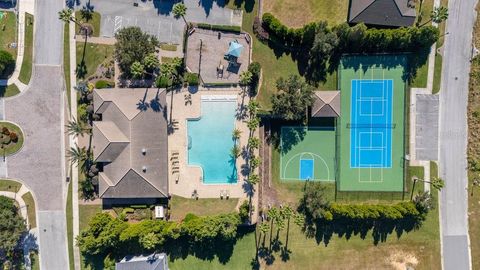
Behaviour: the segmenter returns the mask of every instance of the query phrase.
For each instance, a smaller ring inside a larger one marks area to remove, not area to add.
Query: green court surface
[[[406,65],[407,57],[403,55],[372,55],[370,56],[346,56],[342,58],[339,70],[339,83],[341,91],[341,117],[337,121],[337,130],[340,141],[337,145],[338,167],[337,187],[339,191],[370,191],[401,192],[404,188],[404,140],[405,136],[404,127],[406,84],[403,78]],[[374,97],[371,92],[373,88],[357,88],[359,81],[367,83],[387,81],[391,84],[389,92],[383,88],[384,93],[391,93],[386,96]],[[380,126],[375,122],[379,119],[388,119],[387,124],[383,122]],[[359,117],[366,124],[358,125]],[[386,101],[382,103],[375,100],[376,97]],[[372,106],[375,101],[378,106]]]
[[[282,127],[281,131],[280,160],[280,178],[283,180],[303,180],[326,181],[335,181],[335,139],[336,133],[334,127],[304,127],[298,126],[296,127]]]

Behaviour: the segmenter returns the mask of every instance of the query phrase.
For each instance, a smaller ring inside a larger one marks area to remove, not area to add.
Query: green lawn
[[[22,184],[18,182],[10,180],[6,180],[0,179],[0,191],[3,191],[16,192],[21,188]]]
[[[69,261],[70,269],[74,269],[74,264],[73,243],[73,215],[72,194],[72,183],[69,183],[67,198],[66,207],[66,215],[67,235],[68,245]]]
[[[25,194],[22,197],[25,202],[25,203],[27,206],[27,211],[28,219],[30,224],[30,228],[36,228],[36,220],[35,203],[32,194],[29,192]]]
[[[16,48],[9,48],[9,45],[17,41],[16,36],[17,31],[16,18],[15,14],[12,12],[6,12],[2,11],[4,15],[2,19],[0,19],[0,50],[5,50],[12,54],[12,56],[16,59],[17,55],[17,51]]]
[[[33,33],[34,19],[33,15],[26,13],[25,22],[25,30],[24,49],[24,53],[22,65],[19,76],[19,80],[23,83],[27,85],[30,81],[32,73],[33,49]]]
[[[323,20],[327,21],[330,25],[338,24],[347,21],[348,13],[349,0],[305,0],[300,3],[295,0],[270,0],[263,2],[263,12],[268,12],[274,15],[285,24],[291,27],[301,27],[310,22],[314,22]]]
[[[425,88],[427,87],[428,67],[428,61],[427,61],[417,69],[416,72],[415,76],[412,80],[410,84],[410,87],[419,88]]]
[[[95,74],[97,67],[104,62],[113,58],[114,45],[95,44],[91,43],[77,42],[76,46],[77,54],[77,66],[81,64],[83,58],[86,68],[86,73],[84,78],[87,78]]]
[[[80,231],[86,228],[87,227],[90,220],[94,215],[102,211],[102,206],[100,205],[81,205],[80,203],[79,208],[79,227]],[[91,270],[92,268],[88,266],[85,266],[83,261],[83,257],[81,254],[81,261],[82,261],[81,265],[81,269],[84,270]]]
[[[176,51],[177,49],[177,45],[173,44],[164,44],[166,43],[162,44],[161,43],[160,47],[162,50],[169,51]]]
[[[440,90],[441,77],[442,69],[442,57],[440,54],[436,54],[435,58],[434,75],[432,90],[432,93],[435,94],[439,92]]]
[[[5,146],[3,150],[0,149],[0,155],[3,155],[8,156],[14,154],[21,149],[24,139],[23,134],[19,127],[17,125],[7,122],[0,122],[0,131],[3,127],[7,127],[10,131],[12,131],[16,133],[18,137],[18,141],[16,143],[12,142]]]
[[[0,86],[0,97],[9,97],[14,96],[20,93],[20,91],[18,87],[14,84],[10,84],[12,85],[4,86]]]
[[[438,218],[438,209],[434,209],[428,216],[422,227],[415,231],[404,233],[397,237],[396,233],[390,234],[386,237],[386,241],[374,245],[370,230],[364,240],[358,235],[352,235],[348,240],[345,236],[339,237],[335,233],[327,244],[322,241],[318,243],[315,239],[305,237],[300,228],[292,223],[290,227],[288,247],[289,256],[282,260],[281,251],[273,251],[273,262],[267,265],[264,261],[259,269],[374,269],[406,269],[406,267],[394,267],[395,262],[401,262],[405,260],[413,262],[417,260],[418,264],[412,263],[414,269],[441,269]],[[254,233],[248,233],[237,241],[230,256],[221,263],[218,257],[203,260],[191,255],[173,260],[170,255],[169,268],[173,270],[178,269],[194,269],[198,270],[209,269],[227,269],[231,270],[242,269],[252,269],[251,263],[255,253],[255,242]],[[279,240],[284,244],[286,240],[286,229],[279,233]],[[265,238],[265,247],[269,247],[269,234]],[[263,234],[258,242],[263,243]],[[273,235],[274,240],[277,234],[275,229]]]
[[[40,270],[38,255],[38,253],[34,251],[32,253],[31,251],[30,257],[32,265],[31,270]]]
[[[177,196],[173,196],[170,201],[171,207],[171,220],[180,220],[184,218],[187,213],[192,213],[199,216],[219,214],[222,213],[230,213],[235,211],[235,208],[238,202],[238,199],[233,199],[231,198],[227,200],[213,199],[199,199],[197,200],[185,198]]]
[[[67,24],[64,25],[64,29],[63,58],[63,65],[64,77],[65,81],[68,103],[70,106],[71,98],[71,84],[70,79],[71,81],[70,70],[70,54],[69,25]]]
[[[97,12],[93,12],[93,18],[89,21],[88,22],[93,28],[93,32],[92,36],[97,37],[101,36],[100,35],[100,34],[101,14]],[[75,14],[75,18],[81,22],[85,21],[81,18],[80,11],[76,11]],[[79,34],[79,27],[76,23],[75,30],[76,34]]]

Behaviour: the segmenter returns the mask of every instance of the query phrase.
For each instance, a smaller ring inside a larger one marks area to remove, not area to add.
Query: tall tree
[[[155,48],[159,45],[158,40],[153,36],[143,32],[139,27],[127,27],[116,32],[115,37],[117,41],[115,44],[115,58],[118,62],[121,70],[128,78],[131,74],[130,69],[134,62],[138,62],[142,63],[146,56],[155,52]]]
[[[69,8],[66,8],[58,12],[59,18],[59,19],[67,24],[71,23],[69,22],[74,22],[80,29],[82,31],[85,33],[85,37],[87,37],[88,33],[89,32],[85,30],[83,25],[77,20],[73,17],[73,10]]]
[[[327,216],[329,212],[325,210],[330,206],[330,202],[326,198],[324,194],[325,188],[321,183],[308,181],[306,184],[303,196],[300,200],[298,211],[304,215],[308,221],[313,221],[318,220],[323,218],[327,219],[331,218]]]
[[[448,19],[448,14],[449,16],[448,9],[449,8],[443,6],[437,7],[432,10],[430,14],[429,20],[419,26],[422,27],[430,23],[431,22],[437,23],[438,24]]]
[[[133,78],[138,79],[142,79],[144,75],[144,65],[143,65],[138,61],[134,61],[136,62],[133,62],[130,68],[130,72]]]
[[[70,148],[67,152],[67,155],[70,160],[71,163],[79,165],[82,162],[86,161],[86,160],[88,157],[85,147],[79,147],[76,143],[75,146]]]
[[[182,3],[176,3],[173,7],[172,11],[176,19],[177,18],[182,17],[182,18],[187,26],[188,26],[188,23],[185,18],[186,13],[187,9],[187,7]]]
[[[272,104],[273,114],[286,120],[299,120],[305,117],[306,110],[313,104],[313,88],[302,80],[298,75],[293,75],[285,79],[281,77],[276,81],[278,93],[272,96]]]
[[[7,259],[12,259],[10,256],[11,253],[18,244],[22,234],[26,231],[26,227],[25,222],[19,214],[19,212],[17,208],[14,204],[13,200],[4,196],[0,196],[0,250],[5,252],[9,258]]]
[[[287,230],[285,246],[287,250],[289,237],[290,221],[291,219],[294,215],[295,214],[293,209],[288,205],[286,205],[282,207],[281,211],[283,216],[287,221]]]

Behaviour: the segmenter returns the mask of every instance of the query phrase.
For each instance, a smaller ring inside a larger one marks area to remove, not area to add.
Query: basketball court
[[[300,127],[302,126],[290,127],[286,126],[281,128],[280,165],[280,178],[283,180],[300,180],[305,181],[309,180],[316,181],[335,181],[335,131],[334,127]]]

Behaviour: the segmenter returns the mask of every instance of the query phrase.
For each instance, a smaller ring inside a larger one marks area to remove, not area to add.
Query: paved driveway
[[[116,31],[124,27],[133,26],[139,26],[142,30],[158,37],[161,42],[181,44],[184,26],[184,22],[182,18],[176,19],[171,12],[174,2],[170,0],[159,0],[142,2],[137,0],[139,7],[133,7],[133,0],[90,0],[96,11],[100,12],[102,16],[101,25],[101,36],[112,37]],[[226,25],[241,25],[241,14],[230,9],[226,8],[223,0],[216,1],[210,0],[206,1],[186,0],[187,11],[186,20],[192,22]]]
[[[420,94],[416,94],[416,128],[415,132],[416,138],[416,160],[438,160],[438,125],[439,95]]]
[[[477,0],[458,0],[449,2],[449,15],[446,32],[450,32],[445,38],[445,44],[440,97],[440,153],[439,157],[441,175],[445,181],[445,186],[441,193],[441,231],[443,243],[443,265],[446,270],[454,269],[459,270],[470,269],[470,252],[468,244],[468,221],[467,210],[468,206],[467,177],[467,162],[466,158],[467,140],[467,117],[468,84],[469,76],[473,25],[476,17],[475,8]]]
[[[44,270],[63,270],[68,269],[68,262],[65,205],[66,186],[64,168],[63,130],[64,96],[64,84],[62,63],[63,59],[63,25],[58,18],[58,13],[64,6],[64,0],[37,0],[35,7],[35,18],[34,61],[33,76],[28,89],[17,96],[5,100],[4,109],[4,118],[9,121],[15,122],[22,128],[25,138],[24,146],[19,153],[7,158],[8,177],[23,181],[32,191],[36,201],[40,268]]]

